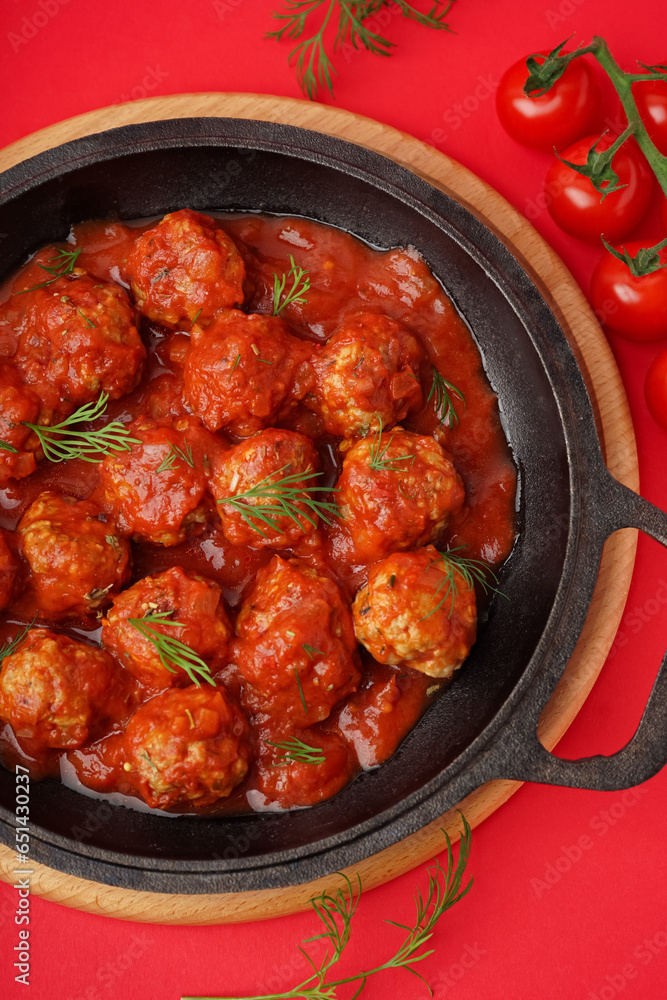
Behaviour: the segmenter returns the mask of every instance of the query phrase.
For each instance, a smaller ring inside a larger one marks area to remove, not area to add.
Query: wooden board
[[[564,328],[583,372],[595,410],[597,424],[608,467],[615,477],[636,491],[640,486],[633,428],[621,379],[610,349],[583,294],[565,266],[532,226],[491,187],[452,159],[412,137],[373,120],[339,109],[287,98],[264,95],[204,93],[153,98],[90,112],[41,130],[0,151],[0,171],[65,141],[122,125],[173,118],[199,116],[245,118],[292,124],[336,136],[390,157],[456,198],[498,235],[531,276]],[[265,919],[305,909],[311,897],[337,883],[334,877],[280,890],[204,895],[182,895],[139,892],[107,886],[66,875],[35,863],[31,890],[44,898],[94,913],[130,920],[179,924],[210,924]],[[580,640],[556,691],[544,711],[538,728],[546,748],[553,748],[577,714],[601,670],[618,628],[630,585],[638,532],[628,529],[609,538],[603,555],[597,586]],[[431,859],[445,847],[443,828],[456,838],[459,820],[454,809],[413,835],[346,871],[350,876],[360,874],[365,889],[379,885]],[[472,793],[458,805],[473,827],[490,815],[520,787],[519,782],[493,781]],[[0,877],[13,883],[14,852],[0,845]]]

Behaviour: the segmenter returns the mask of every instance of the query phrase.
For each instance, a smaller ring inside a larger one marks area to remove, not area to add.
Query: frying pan
[[[95,802],[52,779],[32,785],[30,803],[31,859],[69,874],[134,890],[196,894],[263,889],[306,882],[363,860],[430,823],[487,780],[506,778],[602,790],[626,788],[648,779],[667,762],[667,655],[662,664],[637,731],[627,746],[613,756],[567,761],[552,756],[537,739],[536,724],[567,663],[583,625],[595,585],[604,541],[617,529],[637,526],[667,547],[667,515],[615,480],[604,465],[584,380],[564,334],[533,283],[502,243],[460,204],[390,159],[345,141],[295,127],[240,119],[192,118],[130,125],[67,143],[21,163],[0,175],[0,230],[11,237],[0,242],[0,275],[15,267],[40,245],[65,238],[72,223],[105,216],[150,217],[184,207],[303,215],[341,228],[380,248],[415,244],[442,283],[477,340],[520,475],[518,542],[502,573],[500,587],[508,599],[493,601],[468,661],[443,697],[435,701],[389,762],[360,776],[333,799],[309,809],[228,817],[164,816]],[[14,845],[15,777],[0,768],[0,841]],[[104,817],[91,832],[91,808]]]

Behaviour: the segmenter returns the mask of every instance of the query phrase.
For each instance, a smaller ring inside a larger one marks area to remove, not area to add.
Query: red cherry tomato
[[[591,281],[591,297],[596,314],[608,327],[630,340],[639,341],[652,341],[667,337],[667,267],[641,277],[634,277],[627,266],[606,251],[594,269]],[[640,241],[623,244],[632,256],[644,245]],[[667,264],[667,250],[662,250],[661,255],[662,262]]]
[[[550,167],[545,180],[545,189],[549,211],[555,222],[568,234],[590,242],[598,243],[602,234],[610,242],[621,240],[635,228],[647,211],[652,195],[653,175],[637,144],[631,139],[623,144],[614,156],[612,165],[624,187],[604,197],[593,186],[590,180],[558,160]],[[575,143],[562,153],[562,158],[576,164],[586,163],[588,153],[596,140],[596,136],[588,136]],[[614,137],[605,135],[597,143],[597,150],[602,151],[612,145]]]
[[[638,109],[651,138],[658,149],[663,155],[667,155],[667,81],[654,80],[643,83],[636,83],[633,87],[633,93]]]
[[[645,382],[645,397],[648,408],[652,416],[661,427],[667,430],[667,351],[663,351],[654,361],[648,371]]]
[[[667,234],[667,197],[662,197],[661,212],[663,227]]]
[[[518,62],[506,71],[500,82],[496,96],[497,112],[502,125],[511,137],[524,146],[551,152],[555,146],[560,150],[594,127],[600,102],[600,91],[595,73],[583,59],[579,58],[571,62],[561,77],[546,94],[536,97],[528,97],[522,92],[528,73],[525,59]]]

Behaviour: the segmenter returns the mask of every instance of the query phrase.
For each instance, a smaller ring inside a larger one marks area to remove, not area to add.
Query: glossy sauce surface
[[[288,255],[309,272],[310,288],[305,302],[289,304],[282,314],[292,334],[306,342],[325,343],[354,313],[381,313],[404,324],[418,340],[430,363],[465,396],[465,406],[455,399],[459,421],[441,424],[430,391],[430,367],[425,361],[420,368],[424,405],[400,422],[403,429],[436,438],[450,455],[466,489],[463,507],[451,517],[443,541],[447,548],[464,547],[467,555],[497,568],[510,552],[515,536],[516,473],[501,426],[496,397],[490,389],[472,335],[415,249],[376,251],[342,231],[300,218],[219,215],[225,231],[239,248],[246,270],[244,312],[272,314],[274,275],[284,273]],[[274,789],[282,807],[319,801],[335,793],[362,768],[378,766],[393,753],[442,685],[407,666],[380,665],[362,650],[358,691],[345,696],[326,719],[308,727],[308,742],[325,750],[325,764],[276,766],[276,751],[269,746],[279,738],[280,726],[265,718],[250,728],[251,762],[247,778],[228,796],[210,807],[217,812],[267,808],[266,788]],[[46,489],[106,505],[97,466],[74,460],[57,465],[42,460],[34,473],[0,491],[0,523],[20,564],[17,596],[3,614],[0,639],[16,635],[16,622],[27,623],[36,615],[38,624],[75,638],[98,642],[100,622],[96,617],[51,620],[39,610],[14,531],[29,505]],[[276,553],[269,547],[234,545],[226,538],[212,504],[202,533],[170,547],[132,540],[132,583],[176,565],[214,581],[221,587],[232,626],[258,575]],[[58,773],[64,754],[83,784],[100,793],[138,794],[122,767],[121,738],[130,714],[121,706],[149,700],[155,693],[144,689],[138,679],[127,679],[133,693],[111,707],[105,723],[86,746],[60,753],[39,748],[5,728],[0,743],[4,761],[27,760],[35,777]],[[157,420],[188,415],[180,396],[192,324],[184,321],[175,332],[138,316],[139,330],[149,355],[146,370],[138,389],[109,404],[108,417],[127,421],[147,414]],[[338,527],[320,529],[279,553],[284,558],[293,557],[336,580],[349,603],[367,579],[369,566],[356,564],[348,535]],[[83,249],[77,262],[97,279],[122,282],[123,266],[140,231],[148,227],[93,221],[74,228],[70,242]],[[315,414],[302,406],[282,416],[278,425],[313,438],[325,486],[333,486],[341,471],[340,439],[322,432]],[[0,294],[6,316],[22,309],[21,299],[10,292],[44,278],[33,261]],[[234,665],[226,664],[217,676],[240,699],[242,684]],[[12,323],[0,327],[0,351],[11,358],[15,345],[7,331]],[[216,432],[224,451],[239,441],[233,431]]]

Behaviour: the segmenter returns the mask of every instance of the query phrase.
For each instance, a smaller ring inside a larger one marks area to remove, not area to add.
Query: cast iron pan
[[[618,528],[637,526],[667,546],[667,515],[613,479],[604,465],[584,382],[564,334],[530,279],[496,237],[456,202],[394,162],[350,143],[298,128],[254,121],[202,118],[132,125],[64,144],[24,162],[0,175],[0,230],[11,237],[0,242],[0,275],[15,267],[42,243],[65,238],[72,223],[108,215],[127,219],[155,216],[180,208],[246,210],[304,215],[342,228],[381,248],[415,244],[442,282],[477,339],[491,383],[499,397],[507,433],[520,473],[520,537],[502,575],[501,588],[510,600],[495,600],[470,658],[444,697],[433,705],[390,761],[357,779],[332,800],[307,810],[224,818],[158,816],[96,802],[52,780],[31,786],[31,858],[56,869],[111,885],[160,892],[205,893],[269,888],[305,882],[366,858],[434,820],[479,785],[498,777],[604,790],[628,787],[652,777],[667,761],[667,656],[662,665],[636,735],[614,756],[565,761],[552,756],[537,739],[536,723],[573,650],[593,595],[604,540]],[[0,768],[0,839],[13,845],[15,775]]]

